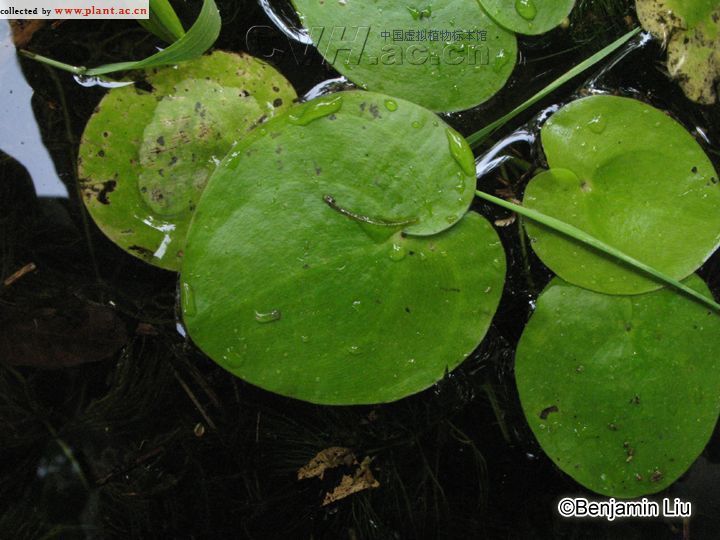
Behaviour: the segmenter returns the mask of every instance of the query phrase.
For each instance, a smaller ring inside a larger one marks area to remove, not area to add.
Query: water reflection
[[[0,149],[21,163],[31,176],[38,197],[68,198],[68,192],[58,175],[50,155],[43,143],[40,131],[35,118],[31,103],[33,91],[26,81],[19,64],[12,38],[12,32],[8,20],[0,20],[0,119]]]

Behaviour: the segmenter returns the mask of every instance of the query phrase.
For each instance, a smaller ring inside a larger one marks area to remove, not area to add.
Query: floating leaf
[[[188,222],[197,201],[211,173],[236,141],[257,123],[288,106],[296,97],[288,82],[270,66],[250,56],[216,52],[209,56],[188,62],[177,68],[154,70],[147,74],[147,82],[153,86],[153,92],[142,91],[132,86],[113,89],[105,96],[87,126],[80,147],[79,171],[84,201],[93,218],[108,237],[124,249],[148,262],[170,270],[178,270]]]
[[[576,101],[564,107],[550,118],[542,130],[542,142],[551,170],[540,174],[528,184],[523,205],[570,224],[675,279],[682,279],[694,272],[716,249],[720,241],[720,189],[713,165],[694,138],[679,124],[661,111],[633,99],[598,95]],[[537,254],[554,272],[567,281],[592,290],[614,294],[636,294],[660,288],[662,283],[576,241],[536,223],[528,222],[526,228]]]
[[[427,388],[465,359],[479,344],[487,330],[503,289],[505,262],[501,244],[491,225],[476,213],[465,214],[472,200],[475,181],[473,155],[464,140],[431,112],[409,102],[374,93],[355,91],[336,94],[300,105],[258,129],[226,159],[213,176],[192,219],[181,273],[183,316],[191,338],[206,354],[232,373],[267,390],[308,401],[330,404],[355,404],[393,401]]]
[[[608,496],[633,497],[662,490],[684,473],[698,456],[711,436],[720,410],[720,369],[716,361],[720,345],[720,318],[701,305],[668,289],[637,296],[610,296],[578,288],[556,278],[541,295],[518,346],[515,369],[517,385],[526,418],[543,449],[560,468],[589,489]],[[685,281],[691,287],[706,295],[710,294],[703,282],[695,275]]]
[[[494,20],[503,27],[518,33],[532,35],[542,34],[558,26],[571,13],[576,0],[479,0],[481,4]]]
[[[337,1],[307,0],[292,0],[319,51],[332,66],[349,79],[367,89],[401,97],[437,111],[456,111],[470,108],[486,101],[503,87],[515,67],[517,47],[515,35],[497,25],[475,1],[447,0],[414,3],[358,0]]]
[[[717,100],[716,84],[720,76],[720,3],[716,0],[637,0],[636,5],[638,16],[643,27],[668,46],[668,57],[667,64],[670,75],[677,80],[685,93],[691,100],[704,104],[714,104]]]

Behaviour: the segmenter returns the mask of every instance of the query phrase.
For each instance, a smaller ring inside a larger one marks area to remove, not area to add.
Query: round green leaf
[[[473,155],[464,140],[431,112],[409,102],[369,92],[342,92],[299,105],[255,131],[215,172],[199,204],[190,228],[181,272],[183,317],[193,341],[221,366],[249,382],[276,393],[318,403],[355,404],[393,401],[428,387],[468,356],[483,338],[498,304],[504,282],[505,260],[500,242],[490,223],[475,213],[465,214],[472,200],[475,181]]]
[[[711,162],[694,138],[679,124],[661,111],[633,99],[602,95],[597,95],[573,102],[552,116],[542,129],[542,143],[551,170],[534,177],[526,189],[524,205],[571,224],[612,246],[676,279],[683,279],[698,269],[720,244],[720,192],[717,175]],[[635,294],[658,289],[661,283],[561,234],[527,220],[526,229],[533,242],[533,247],[544,263],[565,280],[588,289],[614,294]]]
[[[481,4],[495,21],[505,28],[521,34],[536,35],[549,31],[559,25],[571,13],[576,0],[479,0]]]
[[[516,61],[517,47],[515,35],[496,24],[474,0],[439,0],[423,3],[356,0],[339,1],[309,0],[292,0],[319,51],[333,67],[352,81],[367,89],[404,98],[436,111],[456,111],[470,108],[486,101],[503,87],[513,70]]]
[[[152,264],[171,270],[179,269],[188,222],[197,201],[210,175],[231,147],[255,125],[290,105],[296,96],[288,82],[270,66],[250,56],[217,52],[172,68],[153,69],[146,74],[153,91],[144,91],[132,86],[113,89],[103,99],[88,123],[82,138],[79,154],[79,169],[83,199],[92,217],[107,236],[126,251]]]
[[[667,289],[637,296],[610,296],[578,288],[556,278],[542,294],[518,346],[515,370],[518,389],[527,421],[544,450],[558,467],[587,488],[608,496],[633,497],[662,490],[684,473],[703,450],[714,429],[720,409],[720,368],[716,361],[720,347],[720,318],[689,298]],[[710,292],[696,275],[685,281],[691,287],[705,294]]]

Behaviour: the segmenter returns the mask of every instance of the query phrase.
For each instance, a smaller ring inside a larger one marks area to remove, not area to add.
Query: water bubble
[[[281,319],[281,312],[278,310],[271,310],[273,311],[265,312],[255,311],[255,320],[259,323],[263,324],[270,323],[277,321]]]
[[[297,112],[290,115],[288,119],[291,123],[296,125],[305,126],[316,120],[338,112],[342,107],[343,99],[341,95],[336,97],[319,99],[308,103]]]
[[[537,8],[533,0],[515,0],[515,9],[518,14],[524,19],[530,21],[534,20],[537,15]]]

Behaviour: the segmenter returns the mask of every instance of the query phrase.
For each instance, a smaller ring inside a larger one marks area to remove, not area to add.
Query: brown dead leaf
[[[36,32],[46,24],[44,20],[32,20],[11,20],[10,23],[13,35],[13,39],[14,43],[17,48],[23,48],[27,46]]]
[[[58,302],[58,307],[47,306],[43,307],[7,309],[0,318],[0,358],[11,365],[31,366],[49,369],[63,368],[85,363],[100,361],[111,356],[127,343],[128,337],[124,323],[113,309],[72,298],[66,298],[62,303]]]
[[[373,460],[369,457],[365,457],[353,476],[344,475],[339,485],[331,492],[326,493],[323,504],[325,506],[358,492],[365,490],[378,488],[380,484],[375,478],[370,468],[370,464]]]
[[[298,480],[318,477],[323,480],[326,470],[336,468],[342,466],[350,466],[358,463],[355,455],[349,448],[339,447],[330,447],[321,451],[304,466],[298,470]]]

